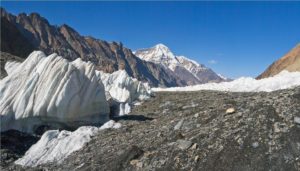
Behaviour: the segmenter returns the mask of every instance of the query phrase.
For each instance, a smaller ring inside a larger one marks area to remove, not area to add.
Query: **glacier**
[[[129,76],[125,70],[119,70],[109,74],[110,73],[105,73],[101,71],[96,71],[100,74],[101,80],[104,86],[107,93],[106,97],[109,102],[110,100],[110,105],[118,109],[115,110],[115,115],[121,116],[122,115],[128,114],[131,110],[131,105],[133,102],[146,100],[150,97],[151,93],[151,89],[149,85]]]
[[[148,99],[151,93],[151,89],[149,85],[129,76],[125,70],[121,70],[110,73],[105,73],[101,71],[97,71],[91,62],[85,62],[79,58],[71,62],[55,54],[47,56],[42,51],[34,51],[23,63],[8,61],[5,65],[5,69],[9,75],[0,81],[0,95],[1,131],[12,129],[16,129],[25,132],[33,133],[41,125],[51,126],[49,128],[77,128],[78,126],[94,124],[100,125],[109,120],[109,115],[113,114],[117,116],[127,114],[131,111],[131,105],[137,101],[142,101]]]
[[[6,67],[9,75],[0,81],[0,102],[1,124],[1,131],[12,129],[16,129],[25,132],[33,132],[40,125],[50,125],[56,127],[76,127],[87,124],[102,124],[109,120],[109,106],[106,100],[105,92],[103,84],[99,80],[92,63],[86,63],[80,68],[74,65],[56,54],[46,56],[42,51],[35,51],[22,63],[15,65],[15,68],[10,67]]]
[[[8,74],[13,72],[21,63],[16,61],[7,61],[5,64],[4,68],[5,70]]]
[[[101,71],[97,71],[91,62],[84,62],[79,58],[71,62],[55,54],[47,56],[42,51],[33,51],[23,63],[8,61],[5,66],[8,76],[0,81],[0,101],[1,123],[1,132],[10,129],[15,129],[24,132],[34,133],[39,126],[49,126],[50,130],[46,131],[38,142],[31,147],[22,158],[18,159],[15,163],[19,165],[34,167],[43,164],[54,162],[60,163],[68,156],[72,153],[82,148],[95,135],[101,130],[109,128],[120,128],[121,124],[109,119],[111,111],[111,105],[118,105],[117,115],[121,115],[128,114],[131,109],[131,105],[150,98],[151,90],[149,85],[130,77],[125,70],[120,70],[113,73],[105,73]],[[73,132],[64,130],[59,131],[58,128],[77,129]],[[84,125],[102,125],[101,127],[91,126]]]
[[[220,91],[239,92],[269,92],[278,90],[283,89],[287,89],[295,87],[300,85],[300,72],[293,72],[283,71],[278,74],[272,77],[267,78],[258,80],[255,79],[250,77],[242,77],[238,79],[234,80],[230,82],[212,83],[190,86],[182,87],[160,88],[152,88],[153,93],[154,92],[165,91],[189,91],[212,90]]]
[[[37,143],[30,147],[30,149],[26,152],[24,156],[15,161],[15,164],[34,167],[39,165],[53,162],[60,163],[72,153],[82,148],[86,143],[90,141],[93,136],[97,134],[101,130],[105,129],[112,128],[116,129],[121,127],[121,124],[114,121],[110,120],[100,127],[88,126],[84,126],[80,127],[73,132],[63,130],[63,131],[54,130],[50,130],[44,133],[41,138]]]

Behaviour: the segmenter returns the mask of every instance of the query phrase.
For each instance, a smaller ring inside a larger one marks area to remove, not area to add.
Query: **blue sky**
[[[162,43],[168,46],[176,55],[184,55],[208,66],[217,72],[229,77],[236,78],[240,76],[256,76],[263,71],[275,60],[279,58],[300,42],[300,2],[94,2],[3,2],[2,0],[1,4],[6,10],[14,14],[22,12],[26,13],[37,12],[49,20],[50,24],[60,25],[66,23],[82,34],[109,41],[121,41],[127,47],[133,50],[150,47],[158,43]]]

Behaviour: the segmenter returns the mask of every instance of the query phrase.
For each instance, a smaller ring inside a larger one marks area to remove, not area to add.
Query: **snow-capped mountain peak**
[[[184,56],[178,56],[174,55],[172,51],[165,45],[160,43],[152,47],[147,49],[143,49],[135,51],[135,55],[144,60],[159,64],[172,71],[180,78],[189,84],[189,85],[210,82],[219,82],[224,80],[220,77],[210,69],[199,63]]]
[[[155,44],[154,48],[159,49],[163,51],[170,51],[170,49],[165,45],[161,43],[160,43],[156,45]]]
[[[177,56],[178,61],[181,63],[185,62],[183,61],[188,61],[198,66],[200,66],[200,64],[199,63],[184,56]]]
[[[150,48],[138,50],[134,54],[144,60],[152,62],[159,64],[161,64],[166,67],[171,69],[172,70],[179,64],[175,56],[169,48],[165,45],[160,43]]]
[[[155,56],[158,56],[162,58],[160,59],[175,59],[175,56],[168,47],[162,44],[158,44],[153,47]]]

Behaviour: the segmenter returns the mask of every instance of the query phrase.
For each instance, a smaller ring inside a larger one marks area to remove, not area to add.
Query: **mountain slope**
[[[34,49],[43,51],[47,55],[55,53],[69,60],[73,60],[80,58],[86,61],[90,61],[95,64],[97,69],[110,73],[124,68],[129,75],[138,79],[139,80],[148,82],[153,86],[180,86],[187,85],[184,81],[180,80],[175,74],[156,64],[142,60],[135,56],[130,49],[124,47],[122,43],[111,42],[111,43],[91,37],[82,36],[72,28],[66,25],[58,26],[51,25],[47,20],[36,13],[32,13],[28,15],[23,13],[15,16],[7,12],[1,7],[1,19],[7,20],[10,25],[18,29],[18,32],[26,39],[16,46],[15,42],[11,40],[1,39],[1,44],[5,44],[9,47],[26,47],[26,45],[32,45]],[[26,56],[26,54],[33,49],[28,47],[24,50],[22,50],[16,54],[13,49],[5,49],[5,51],[14,55],[19,55]],[[1,34],[7,34],[7,29],[6,28]]]
[[[26,57],[34,50],[33,46],[30,42],[29,44],[28,41],[22,34],[15,25],[8,21],[6,18],[2,17],[1,18],[1,43],[1,51],[4,52],[9,52],[14,55],[25,58]]]
[[[169,69],[181,79],[188,83],[188,85],[192,85],[196,84],[212,82],[219,82],[224,81],[222,78],[209,68],[205,67],[205,66],[187,58],[183,56],[178,56],[174,55],[168,47],[162,44],[158,44],[153,47],[145,49],[141,49],[136,51],[135,54],[137,56],[144,60],[158,64],[159,64]]]
[[[300,43],[289,52],[281,58],[268,67],[262,74],[257,77],[257,79],[260,79],[273,76],[279,73],[284,70],[290,71],[291,72],[296,71],[300,71]]]

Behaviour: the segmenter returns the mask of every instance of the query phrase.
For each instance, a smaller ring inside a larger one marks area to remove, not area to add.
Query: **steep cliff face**
[[[25,57],[34,49],[41,50],[47,54],[56,53],[69,60],[73,60],[80,58],[86,61],[90,61],[95,64],[97,69],[100,70],[111,73],[119,69],[125,69],[129,75],[143,81],[148,81],[153,86],[180,86],[187,85],[187,83],[179,79],[176,75],[162,67],[153,63],[144,61],[135,56],[130,49],[124,47],[122,43],[108,42],[90,37],[82,36],[72,28],[67,25],[57,26],[51,25],[47,20],[36,13],[33,13],[28,15],[23,13],[15,16],[7,12],[1,7],[1,20],[5,20],[7,26],[14,27],[16,32],[25,39],[18,44],[8,37],[8,39],[1,38],[1,43],[7,47],[14,47],[12,48],[4,48],[3,51],[16,55]],[[4,29],[1,34],[6,34],[13,29]],[[20,49],[16,54],[15,50],[16,45],[18,47],[24,47],[24,49]],[[31,47],[25,47],[29,45]],[[12,35],[17,35],[13,33]]]
[[[14,55],[25,58],[26,57],[31,53],[34,49],[33,45],[26,39],[14,24],[11,23],[7,18],[1,17],[1,31],[0,29],[1,35],[1,42],[0,40],[1,46],[1,51],[4,52],[9,52]]]
[[[279,73],[284,70],[286,70],[292,72],[296,71],[300,71],[300,43],[289,52],[281,58],[268,67],[262,74],[257,77],[257,79],[260,79],[273,76]]]

